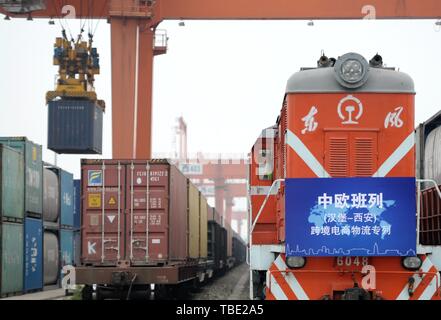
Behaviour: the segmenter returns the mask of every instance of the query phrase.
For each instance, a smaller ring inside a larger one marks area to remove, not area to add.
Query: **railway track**
[[[223,275],[211,280],[203,286],[196,289],[187,287],[183,287],[167,292],[158,289],[154,290],[134,291],[130,292],[130,300],[248,300],[249,296],[249,268],[247,264],[243,263]],[[35,296],[27,295],[15,298],[37,300],[67,300],[76,299],[71,296],[65,296],[62,289],[46,293],[42,292]],[[129,292],[124,292],[118,297],[111,294],[111,292],[104,293],[101,291],[97,296],[96,291],[93,295],[93,300],[126,300]]]

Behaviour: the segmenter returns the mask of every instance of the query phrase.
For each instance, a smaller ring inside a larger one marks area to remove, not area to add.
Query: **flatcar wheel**
[[[86,285],[85,285],[81,292],[82,294],[82,300],[93,300],[93,290],[92,286]]]
[[[191,283],[191,285],[189,289],[192,293],[196,293],[199,292],[203,284],[200,282],[198,277],[196,277]]]
[[[165,285],[156,285],[155,287],[155,291],[154,296],[156,300],[162,300],[167,299],[167,289]]]
[[[98,286],[97,287],[95,293],[96,300],[104,300],[103,290]]]
[[[191,287],[192,289],[191,283],[183,283],[173,286],[173,290],[172,297],[174,299],[181,300],[185,300],[189,299],[189,294],[191,291]]]

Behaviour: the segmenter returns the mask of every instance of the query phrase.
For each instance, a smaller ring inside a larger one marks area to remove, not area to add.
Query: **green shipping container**
[[[35,216],[41,216],[42,212],[43,193],[43,176],[42,153],[42,146],[35,144],[24,137],[0,137],[0,144],[4,144],[17,150],[24,153],[25,172],[24,176],[25,188],[24,194],[25,198],[25,211],[28,215]]]
[[[23,154],[15,150],[4,145],[0,145],[0,222],[3,217],[22,219],[24,218],[24,183],[18,183],[18,181],[24,181],[24,159]]]
[[[0,250],[0,295],[3,296],[14,293],[21,293],[23,290],[23,272],[24,268],[23,261],[23,231],[23,224],[9,223],[4,222],[0,224],[0,241],[1,245]]]

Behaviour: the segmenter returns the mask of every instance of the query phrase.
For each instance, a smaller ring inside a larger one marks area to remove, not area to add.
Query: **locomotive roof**
[[[373,67],[369,68],[369,76],[367,82],[361,87],[354,89],[349,89],[342,86],[336,79],[333,67],[321,67],[323,68],[305,69],[294,74],[288,81],[286,89],[286,93],[322,93],[345,92],[399,93],[415,93],[414,83],[411,77],[405,73],[385,68],[377,68]]]

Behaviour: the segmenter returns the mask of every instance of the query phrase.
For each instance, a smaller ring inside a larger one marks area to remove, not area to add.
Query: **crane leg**
[[[151,159],[152,101],[153,62],[154,52],[153,43],[154,31],[149,28],[145,28],[137,19],[123,18],[111,18],[112,77],[112,149],[113,159]]]

